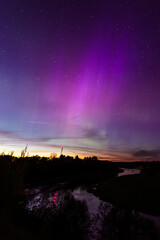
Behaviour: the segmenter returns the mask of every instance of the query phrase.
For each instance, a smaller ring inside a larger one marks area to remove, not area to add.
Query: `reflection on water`
[[[75,189],[72,193],[72,195],[73,195],[75,199],[82,200],[84,200],[86,202],[90,212],[96,212],[100,203],[101,203],[101,200],[97,197],[92,194],[87,192],[86,190],[82,189],[82,187],[79,187]]]
[[[76,200],[85,201],[87,205],[89,210],[91,213],[95,213],[97,211],[98,207],[102,201],[91,193],[87,192],[87,191],[84,187],[80,186],[73,190],[69,189],[66,190],[66,189],[55,190],[54,188],[45,188],[43,191],[43,188],[27,189],[25,191],[26,196],[28,200],[28,202],[26,208],[30,211],[34,210],[32,209],[38,209],[49,208],[52,204],[52,203],[56,204],[61,201],[63,195],[67,192],[69,192],[75,199]]]
[[[83,187],[78,187],[74,189],[65,189],[64,187],[58,190],[57,190],[55,186],[53,188],[49,187],[43,187],[32,189],[26,189],[25,193],[27,198],[27,203],[25,207],[29,212],[39,218],[43,219],[52,219],[52,221],[58,220],[60,215],[62,217],[61,222],[66,214],[66,219],[70,219],[75,218],[77,222],[80,216],[87,219],[83,222],[82,230],[86,225],[91,228],[92,235],[88,240],[102,240],[101,232],[106,236],[105,240],[108,239],[119,239],[117,238],[113,238],[109,235],[115,235],[115,229],[119,229],[118,232],[122,230],[131,236],[134,235],[133,225],[132,227],[129,223],[136,225],[134,227],[136,231],[140,231],[138,234],[142,233],[147,236],[150,236],[151,233],[148,229],[146,232],[144,225],[148,225],[149,228],[154,229],[153,223],[147,219],[153,220],[153,221],[159,229],[159,222],[160,218],[151,217],[148,215],[144,215],[133,211],[127,212],[121,209],[116,208],[109,204],[102,201],[97,197],[90,193]],[[92,219],[91,223],[89,223],[89,216],[87,214],[88,209],[91,214],[90,216]],[[71,229],[73,222],[69,222]],[[131,171],[126,170],[125,169],[126,173]],[[143,239],[151,239],[147,237],[148,238],[140,238]],[[100,238],[97,237],[100,233]],[[76,199],[78,201],[76,204]],[[130,172],[133,174],[133,171]],[[127,238],[123,238],[124,240]],[[126,225],[126,227],[123,226]]]
[[[91,193],[87,192],[86,188],[81,186],[78,187],[74,189],[67,189],[67,183],[59,183],[52,187],[42,187],[31,189],[27,189],[26,188],[25,193],[28,199],[28,203],[27,206],[28,210],[32,211],[33,208],[41,209],[46,207],[50,207],[50,205],[54,202],[55,204],[59,201],[63,194],[62,193],[66,191],[66,190],[71,193],[74,197],[75,199],[86,202],[90,212],[93,213],[97,211],[98,207],[102,201]],[[123,172],[118,174],[118,177],[127,175],[138,174],[140,173],[140,170],[136,169],[130,169],[122,168]],[[97,187],[95,186],[92,188],[94,189]]]
[[[118,174],[118,177],[128,175],[140,174],[141,170],[137,169],[132,169],[120,168],[124,171],[123,172]]]

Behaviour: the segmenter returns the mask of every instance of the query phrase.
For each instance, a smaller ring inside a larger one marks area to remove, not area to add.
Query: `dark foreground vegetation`
[[[103,200],[109,202],[126,209],[135,209],[140,211],[146,213],[157,216],[160,216],[160,197],[159,193],[160,187],[160,162],[141,162],[137,163],[119,163],[120,166],[127,167],[131,167],[129,168],[136,167],[142,169],[141,174],[135,175],[123,176],[116,178],[112,178],[104,180],[100,182],[96,191],[95,190],[95,194],[99,196]]]
[[[104,203],[100,205],[97,211],[93,216],[89,211],[85,202],[77,200],[68,192],[63,192],[57,202],[50,202],[46,196],[41,199],[45,206],[45,208],[42,203],[38,208],[35,207],[28,209],[27,204],[27,198],[19,205],[15,205],[11,212],[14,216],[14,220],[7,222],[7,225],[1,222],[2,229],[1,233],[2,239],[20,239],[37,240],[35,239],[44,240],[109,240],[129,240],[127,239],[136,240],[158,240],[157,230],[152,221],[146,219],[136,212],[123,210],[117,207],[112,207],[109,205]],[[48,203],[46,208],[46,202]]]
[[[24,211],[20,210],[19,202],[23,199],[25,202],[24,191],[25,187],[49,184],[53,184],[64,181],[68,181],[77,184],[79,183],[97,181],[97,179],[100,179],[111,176],[116,176],[118,172],[118,167],[113,165],[112,163],[98,161],[96,157],[81,159],[77,156],[75,158],[68,156],[61,155],[60,158],[48,158],[36,156],[30,157],[22,157],[18,158],[10,155],[4,155],[4,154],[0,156],[0,224],[2,228],[0,235],[3,236],[3,239],[33,239],[37,236],[32,229],[26,228],[25,215]],[[32,227],[36,230],[36,224],[38,225],[39,219],[32,223]],[[39,225],[37,231],[41,232],[40,229],[41,225]],[[44,223],[47,229],[49,223]],[[19,221],[15,222],[16,216]],[[21,227],[19,224],[20,222],[23,223]],[[23,214],[18,215],[21,211]],[[47,239],[47,236],[43,238],[43,239]],[[72,216],[70,216],[71,220],[72,222]],[[81,237],[84,234],[80,234]],[[79,207],[81,206],[79,203]],[[69,211],[73,209],[68,210]]]
[[[109,240],[119,240],[124,239],[143,240],[158,239],[156,229],[154,225],[151,221],[146,219],[136,212],[136,209],[151,213],[155,215],[160,213],[158,204],[159,200],[158,192],[160,181],[160,164],[155,162],[153,163],[142,163],[137,165],[132,163],[132,167],[137,167],[143,170],[141,175],[127,176],[116,178],[119,171],[119,167],[124,167],[122,162],[120,164],[104,161],[98,161],[96,157],[91,158],[79,159],[78,156],[74,159],[69,156],[65,157],[62,154],[60,158],[40,158],[39,156],[18,158],[11,156],[0,156],[0,224],[1,228],[0,233],[0,239],[49,240]],[[94,215],[90,213],[85,202],[77,200],[66,190],[56,201],[49,200],[47,195],[41,196],[38,201],[38,205],[28,207],[29,199],[23,194],[26,186],[29,187],[48,184],[52,185],[63,181],[68,181],[77,184],[99,182],[96,192],[102,199],[115,204],[114,208],[107,204],[100,204],[98,211]],[[134,213],[131,209],[135,209]]]
[[[61,155],[60,158],[47,159],[47,158],[34,157],[26,159],[28,165],[27,169],[27,173],[25,177],[25,183],[32,185],[35,184],[45,184],[45,183],[49,184],[58,181],[70,181],[80,183],[85,182],[83,183],[88,183],[92,182],[109,177],[117,176],[119,170],[118,166],[115,166],[112,162],[104,161],[98,161],[96,157],[80,159],[78,156],[74,157]]]
[[[7,199],[16,199],[23,191],[25,186],[28,185],[32,186],[39,185],[51,184],[62,181],[70,181],[80,183],[85,182],[91,182],[96,181],[103,178],[117,176],[119,171],[118,166],[115,166],[114,163],[102,161],[98,161],[97,157],[93,157],[81,159],[77,156],[75,158],[68,156],[61,155],[60,158],[49,158],[36,156],[30,157],[21,157],[19,158],[7,155],[1,155],[0,158],[0,202],[6,202]]]

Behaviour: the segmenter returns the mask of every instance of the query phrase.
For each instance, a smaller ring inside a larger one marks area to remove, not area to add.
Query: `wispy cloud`
[[[48,124],[46,125],[51,124],[50,122],[46,122],[38,121],[26,121],[27,123],[34,124]]]
[[[160,156],[160,149],[154,150],[147,150],[141,149],[143,150],[139,150],[133,153],[133,156],[136,157],[153,157],[154,158],[155,157],[156,158]]]
[[[20,148],[24,145],[28,144],[32,149],[38,149],[40,152],[42,148],[44,151],[49,152],[55,149],[60,149],[61,145],[65,146],[66,151],[75,154],[80,154],[84,156],[87,155],[97,155],[101,159],[109,160],[126,161],[136,161],[148,159],[151,160],[158,160],[160,157],[160,148],[152,150],[139,149],[132,150],[134,149],[126,149],[119,146],[110,146],[106,144],[108,136],[103,131],[99,131],[95,129],[83,127],[82,131],[80,136],[70,135],[44,137],[38,136],[33,138],[31,137],[25,137],[21,136],[21,133],[9,131],[0,130],[0,141],[1,145],[6,146],[19,146]],[[69,139],[71,141],[66,141]]]
[[[0,130],[0,138],[13,138],[13,132],[8,131]]]

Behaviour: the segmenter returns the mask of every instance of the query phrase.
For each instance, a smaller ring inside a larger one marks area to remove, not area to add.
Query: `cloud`
[[[159,157],[160,155],[160,150],[159,149],[157,150],[153,150],[147,151],[149,150],[142,150],[144,149],[137,151],[133,153],[133,156],[136,157]]]
[[[43,142],[41,143],[46,142],[47,142],[52,138],[47,137],[43,137],[29,138],[24,137],[20,136],[17,132],[8,131],[0,130],[0,137],[1,141],[3,138],[3,142],[6,141],[4,142],[8,141],[6,142],[10,141],[23,142],[27,144],[28,143]]]
[[[0,130],[0,138],[14,138],[14,137],[12,133],[13,132],[8,131]]]
[[[47,124],[47,125],[52,123],[47,122],[37,121],[26,121],[27,123],[36,124]]]
[[[20,147],[27,144],[33,149],[34,148],[39,150],[40,148],[44,149],[45,147],[46,152],[50,150],[55,148],[60,149],[60,146],[63,144],[67,150],[72,152],[75,154],[93,155],[97,155],[101,159],[113,160],[122,161],[128,160],[128,161],[151,160],[158,160],[160,157],[160,148],[153,150],[149,150],[141,149],[137,150],[129,149],[124,149],[120,146],[109,146],[106,141],[107,141],[108,135],[106,135],[105,131],[100,130],[86,127],[82,127],[81,131],[79,132],[79,136],[76,136],[76,134],[71,135],[67,134],[62,136],[52,136],[48,137],[42,136],[33,137],[35,138],[21,136],[21,132],[14,132],[10,131],[0,130],[0,141],[1,145],[6,146],[11,146],[11,145]],[[93,142],[90,145],[90,140]],[[72,141],[66,141],[70,139]],[[94,141],[94,146],[92,145]],[[75,140],[78,139],[78,141]]]

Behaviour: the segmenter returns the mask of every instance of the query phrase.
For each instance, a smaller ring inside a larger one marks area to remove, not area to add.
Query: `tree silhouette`
[[[23,159],[26,155],[28,149],[28,145],[26,145],[26,146],[21,152],[21,157],[23,157]]]

